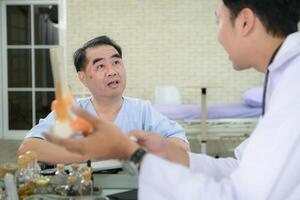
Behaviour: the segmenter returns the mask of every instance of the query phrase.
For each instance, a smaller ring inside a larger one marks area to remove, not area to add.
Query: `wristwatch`
[[[139,166],[140,162],[144,156],[147,152],[142,148],[141,147],[137,149],[127,161],[126,159],[123,163],[123,170],[127,172],[129,174],[133,176],[137,175],[138,173]]]

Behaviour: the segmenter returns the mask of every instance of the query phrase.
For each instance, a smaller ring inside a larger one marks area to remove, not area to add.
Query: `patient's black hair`
[[[117,43],[107,36],[103,35],[105,36],[100,36],[90,40],[87,42],[80,48],[76,50],[73,56],[74,64],[75,67],[77,72],[80,71],[84,70],[85,67],[87,63],[86,56],[86,49],[91,48],[93,48],[102,45],[108,45],[113,47],[116,49],[122,59],[122,50],[120,46]]]
[[[260,20],[268,33],[276,37],[285,37],[290,34],[297,31],[298,29],[297,25],[300,19],[300,0],[223,0],[224,4],[230,11],[231,19],[233,23],[236,18],[239,14],[242,9],[247,8],[251,9]]]

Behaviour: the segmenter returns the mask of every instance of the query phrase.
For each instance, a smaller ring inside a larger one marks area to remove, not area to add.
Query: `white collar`
[[[269,66],[269,70],[272,71],[276,69],[280,64],[281,62],[289,58],[290,57],[295,56],[289,51],[294,51],[295,49],[299,49],[300,45],[300,32],[295,32],[295,33],[288,35],[288,36],[284,41],[277,54],[274,59],[274,62]]]

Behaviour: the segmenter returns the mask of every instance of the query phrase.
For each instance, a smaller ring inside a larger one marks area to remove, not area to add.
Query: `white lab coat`
[[[160,200],[164,199],[177,200],[200,200],[204,199],[211,200],[220,199],[225,200],[229,199],[248,200],[289,200],[300,199],[300,31],[288,36],[276,56],[273,62],[269,67],[270,70],[268,88],[266,96],[266,112],[263,118],[259,122],[256,128],[249,138],[238,147],[235,152],[237,159],[216,159],[203,155],[190,154],[190,161],[191,167],[189,168],[164,160],[151,154],[146,155],[142,164],[139,179],[139,199],[144,200]]]

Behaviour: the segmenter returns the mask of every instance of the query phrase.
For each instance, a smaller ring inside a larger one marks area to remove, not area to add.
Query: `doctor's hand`
[[[168,147],[167,143],[168,141],[159,134],[145,131],[134,130],[129,132],[128,135],[131,139],[133,137],[137,139],[137,141],[136,142],[143,147],[148,151],[163,158],[166,158],[167,156]]]
[[[189,165],[189,157],[187,151],[181,147],[180,147],[173,142],[168,140],[160,135],[156,133],[154,133],[143,131],[132,131],[127,135],[130,137],[134,136],[137,140],[137,143],[143,147],[149,152],[167,160],[177,163],[181,164],[188,167]]]
[[[76,115],[84,119],[88,122],[93,126],[93,132],[88,136],[84,138],[80,139],[73,139],[69,138],[65,139],[54,136],[54,134],[45,133],[45,137],[51,142],[59,145],[65,147],[68,151],[80,154],[90,159],[98,160],[115,159],[127,159],[138,149],[139,145],[132,141],[125,135],[123,134],[121,130],[111,123],[102,119],[97,118],[93,116],[87,112],[77,107],[73,107],[72,109]]]

